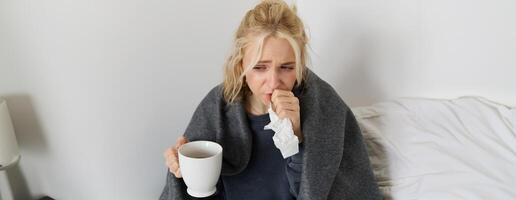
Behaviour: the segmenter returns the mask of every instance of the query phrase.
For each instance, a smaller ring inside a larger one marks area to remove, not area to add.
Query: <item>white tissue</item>
[[[273,111],[270,105],[268,111],[270,119],[270,123],[264,127],[264,130],[270,130],[272,129],[275,133],[273,137],[274,144],[280,151],[283,157],[286,158],[296,154],[299,152],[299,142],[298,138],[294,133],[291,120],[287,118],[279,119],[278,115]]]

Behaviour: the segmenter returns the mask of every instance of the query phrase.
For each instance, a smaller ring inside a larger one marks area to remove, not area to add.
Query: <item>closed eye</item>
[[[264,70],[268,67],[265,65],[257,64],[259,65],[255,65],[253,68],[253,70],[263,71]]]
[[[295,67],[292,65],[282,65],[281,68],[283,70],[293,70]]]

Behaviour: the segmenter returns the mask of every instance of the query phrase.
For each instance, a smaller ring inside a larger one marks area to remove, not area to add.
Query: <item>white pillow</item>
[[[413,98],[405,98],[379,103],[371,106],[352,108],[362,130],[374,172],[381,190],[387,199],[427,199],[431,200],[454,199],[516,199],[516,109],[496,103],[480,97],[464,97],[453,100],[444,100]]]

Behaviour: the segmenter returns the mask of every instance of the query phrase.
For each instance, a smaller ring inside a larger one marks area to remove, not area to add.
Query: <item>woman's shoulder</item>
[[[325,95],[338,96],[338,95],[335,89],[326,81],[321,78],[314,72],[310,70],[308,70],[305,81],[304,86],[305,84],[305,89],[319,96],[321,95]]]
[[[221,83],[215,86],[208,92],[207,96],[222,96],[223,94],[223,84]]]
[[[307,76],[306,78],[304,90],[306,90],[306,95],[310,97],[307,98],[324,105],[330,104],[332,106],[338,105],[342,105],[347,111],[349,108],[331,84],[319,77],[314,71],[308,70]]]
[[[223,101],[223,84],[219,84],[210,89],[209,91],[205,96],[202,101],[202,103],[207,103],[209,102],[214,103],[219,103],[217,102]]]

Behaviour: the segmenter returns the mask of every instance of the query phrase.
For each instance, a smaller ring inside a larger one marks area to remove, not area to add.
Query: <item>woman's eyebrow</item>
[[[272,63],[272,61],[270,60],[262,60],[257,63],[258,64]],[[280,65],[288,65],[295,64],[295,62],[291,61],[293,62],[287,62]]]
[[[262,60],[257,63],[259,64],[270,63],[273,61],[269,60]]]

